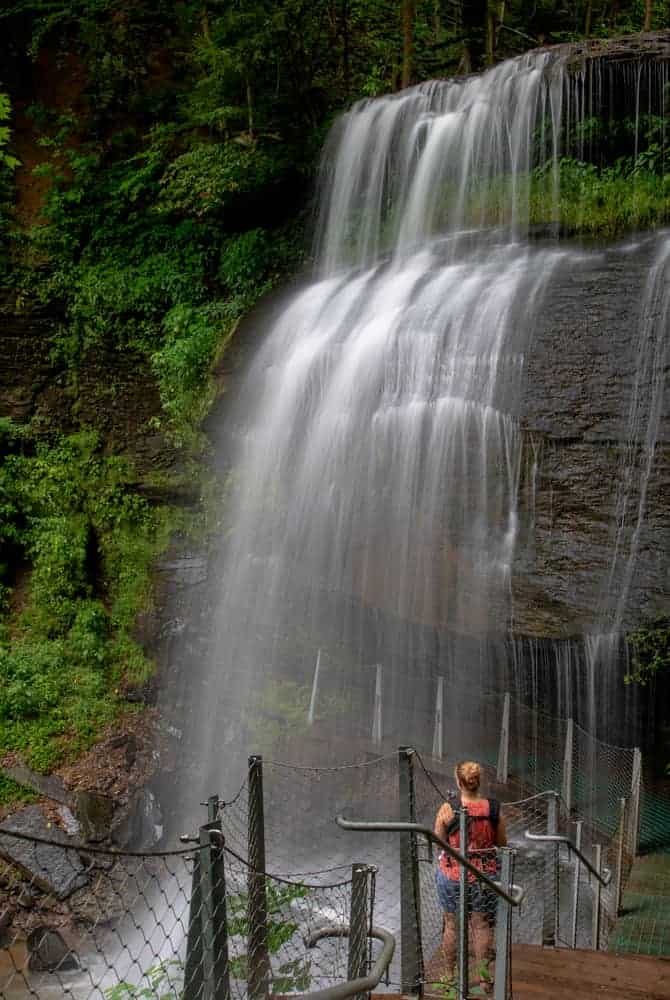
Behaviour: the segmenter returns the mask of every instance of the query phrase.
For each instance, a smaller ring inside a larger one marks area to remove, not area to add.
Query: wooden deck
[[[670,1000],[670,958],[563,949],[545,948],[529,945],[514,945],[512,955],[512,1000]],[[438,952],[426,965],[426,980],[439,980],[443,970],[442,956]],[[436,989],[426,988],[425,996],[434,1000],[444,1000],[444,993]],[[375,993],[372,1000],[383,1000],[384,994]]]
[[[609,952],[544,948],[537,946],[518,945],[513,948],[512,965],[513,1000],[622,1000],[670,1000],[670,959],[633,955],[621,955]]]

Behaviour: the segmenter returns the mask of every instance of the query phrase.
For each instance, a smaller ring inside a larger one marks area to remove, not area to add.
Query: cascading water
[[[587,637],[585,645],[588,682],[588,703],[587,716],[590,731],[598,730],[598,712],[596,694],[596,679],[612,682],[611,665],[629,654],[623,637],[637,568],[649,486],[656,453],[664,407],[670,335],[670,238],[665,235],[656,254],[642,295],[637,337],[633,338],[634,378],[626,422],[625,436],[620,459],[616,498],[615,534],[609,570],[604,585],[598,631]],[[655,538],[656,550],[652,557],[658,562],[659,575],[663,576],[670,537],[667,530]]]
[[[525,448],[520,421],[525,370],[545,296],[556,275],[578,268],[585,252],[560,248],[543,237],[529,241],[531,175],[542,180],[548,215],[554,217],[558,188],[558,164],[570,126],[591,112],[611,70],[568,71],[565,55],[543,51],[502,64],[477,78],[426,84],[394,96],[360,103],[335,125],[324,152],[316,246],[316,279],[289,301],[255,358],[240,397],[232,517],[216,624],[215,653],[197,702],[197,758],[209,760],[214,773],[224,743],[244,753],[270,744],[280,732],[300,735],[315,716],[349,747],[353,737],[430,745],[436,676],[446,677],[448,697],[463,704],[463,731],[451,739],[478,749],[471,722],[487,713],[475,693],[510,675],[508,633],[514,622],[512,568],[519,537],[519,494]],[[650,95],[663,93],[664,72],[644,66],[637,79]],[[318,656],[318,687],[309,688]]]

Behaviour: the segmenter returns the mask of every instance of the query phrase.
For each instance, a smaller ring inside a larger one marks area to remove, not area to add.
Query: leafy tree
[[[626,678],[627,683],[635,682],[644,686],[655,678],[659,673],[670,671],[670,617],[660,617],[640,627],[627,635],[627,641],[631,657],[631,668]]]

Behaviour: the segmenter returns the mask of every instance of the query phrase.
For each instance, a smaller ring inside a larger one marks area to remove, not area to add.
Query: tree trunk
[[[587,38],[590,37],[591,32],[592,16],[592,0],[588,0],[585,17],[584,33]]]
[[[202,32],[203,36],[207,42],[211,42],[211,36],[208,12],[206,6],[201,7],[201,24]]]
[[[489,5],[486,15],[486,65],[489,66],[493,65],[494,59],[494,41],[495,37],[494,16],[491,8]]]
[[[414,0],[402,0],[403,44],[403,53],[402,76],[401,84],[402,88],[408,87],[412,83],[413,69],[414,43],[414,28],[415,6]]]
[[[253,104],[251,84],[248,76],[246,79],[246,92],[247,108],[248,128],[249,138],[254,138],[254,127]]]
[[[342,60],[345,96],[348,99],[351,87],[350,60],[350,44],[349,21],[349,5],[348,0],[342,0],[341,9]]]
[[[652,6],[652,0],[645,0],[645,14],[643,30],[645,32],[651,31],[652,25],[652,15],[653,11]]]

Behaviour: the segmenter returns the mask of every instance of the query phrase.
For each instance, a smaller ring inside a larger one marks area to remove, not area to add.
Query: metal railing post
[[[459,869],[459,915],[458,938],[458,990],[459,1000],[468,1000],[469,986],[468,925],[468,872],[462,864]],[[467,828],[468,814],[466,808],[461,808],[459,812],[459,849],[462,855],[467,859],[467,847],[468,837]]]
[[[207,801],[208,819],[208,823],[212,823],[217,820],[219,811],[219,798],[217,794],[209,797]]]
[[[593,950],[599,950],[600,946],[601,904],[602,885],[599,879],[596,879],[593,907],[593,925],[592,946]],[[602,872],[602,845],[594,844],[595,856],[595,866],[599,874]]]
[[[572,718],[567,719],[562,779],[562,787],[561,792],[568,816],[570,815],[572,804],[573,766],[574,734],[574,723]]]
[[[508,782],[509,762],[510,713],[510,693],[506,692],[504,696],[503,709],[497,764],[496,779],[499,782],[504,783]]]
[[[223,837],[219,820],[200,828],[200,867],[202,970],[203,987],[201,995],[203,1000],[230,1000],[229,963],[228,959],[225,878],[223,859]]]
[[[511,933],[511,905],[499,897],[497,905],[495,936],[495,965],[494,1000],[507,1000],[507,983],[509,975],[510,963]],[[500,882],[504,890],[509,893],[512,886],[512,851],[504,847],[500,853],[501,857]]]
[[[424,971],[421,938],[420,899],[417,841],[416,833],[400,833],[400,858],[401,976],[401,986],[403,994],[422,995]],[[399,800],[401,821],[416,823],[416,810],[413,763],[414,749],[410,747],[398,747],[399,771]]]
[[[187,945],[184,975],[183,1000],[201,1000],[203,992],[202,929],[201,921],[202,907],[200,863],[201,851],[197,847],[194,853],[191,896],[190,900],[187,937]]]
[[[632,772],[631,789],[630,826],[629,838],[631,850],[630,852],[633,859],[637,856],[639,844],[640,811],[641,793],[642,769],[642,758],[640,748],[635,748],[634,751]]]
[[[542,943],[546,946],[554,946],[558,940],[559,901],[558,897],[559,887],[558,844],[550,843],[547,849],[546,860],[546,885]],[[547,835],[556,835],[558,830],[558,797],[555,793],[548,797],[547,824]]]
[[[352,879],[349,928],[348,980],[352,981],[367,976],[367,963],[366,958],[369,922],[368,903],[368,879],[369,869],[367,865],[361,864],[352,864]],[[356,994],[354,1000],[365,1000],[366,994]]]
[[[269,992],[270,970],[267,935],[267,906],[265,876],[265,847],[262,758],[258,755],[251,755],[248,761],[248,858],[249,864],[248,879],[248,1000],[265,1000]]]
[[[579,894],[581,863],[579,856],[576,854],[575,859],[572,905],[571,934],[571,947],[575,949],[577,944]],[[581,851],[582,841],[583,820],[576,821],[575,846]]]
[[[623,891],[623,882],[624,852],[626,832],[627,808],[627,802],[626,798],[620,798],[620,810],[618,830],[617,857],[617,863],[615,893],[615,914],[618,916],[621,910],[622,897]]]
[[[376,664],[374,700],[373,707],[373,717],[371,735],[372,744],[381,745],[383,736],[382,713],[382,664]]]
[[[316,704],[318,692],[321,656],[321,649],[319,648],[317,656],[313,678],[313,681],[307,720],[309,726],[313,725],[315,718]]]
[[[433,758],[441,760],[443,757],[443,722],[444,690],[444,679],[441,675],[437,681],[436,705],[435,710],[434,729],[432,753]]]

